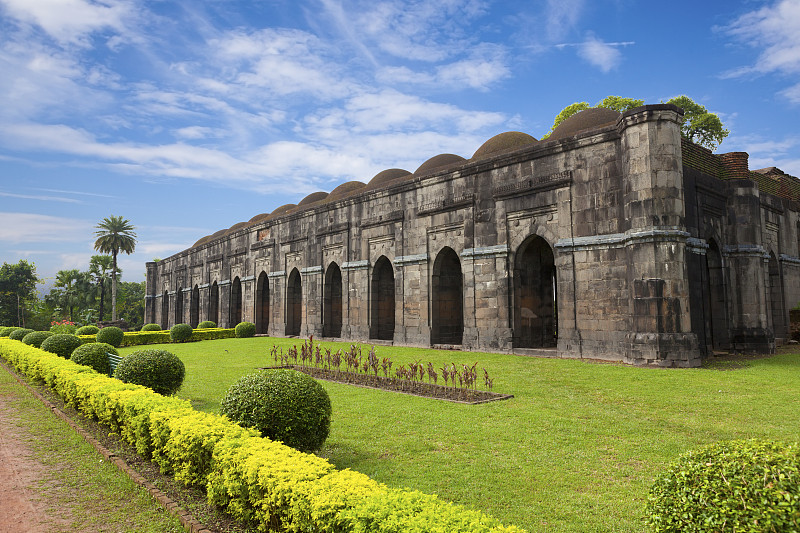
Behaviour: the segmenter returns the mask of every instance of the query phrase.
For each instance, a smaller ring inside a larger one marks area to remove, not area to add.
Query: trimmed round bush
[[[663,473],[657,477],[649,493],[646,510],[647,520],[653,532],[716,531],[755,532],[774,531],[797,531],[800,526],[800,443],[789,444],[752,439],[718,443],[684,454]]]
[[[109,344],[115,347],[119,347],[124,339],[124,333],[120,328],[113,326],[108,326],[98,330],[95,341]]]
[[[24,336],[21,340],[25,344],[35,347],[39,348],[44,340],[51,336],[55,333],[48,331],[33,331]]]
[[[229,388],[221,403],[221,413],[243,426],[257,429],[264,436],[305,452],[310,452],[320,449],[329,433],[331,413],[331,404],[327,393],[323,387],[311,377],[297,370],[275,370],[263,371],[243,376]]]
[[[190,325],[184,323],[173,325],[173,327],[170,330],[170,340],[173,342],[185,342],[191,338],[193,330]]]
[[[158,324],[153,323],[149,323],[142,326],[141,331],[161,331],[162,327]]]
[[[76,332],[77,335],[96,335],[99,331],[100,328],[94,325],[86,325],[79,328]]]
[[[174,354],[165,350],[155,349],[147,349],[133,352],[124,358],[118,365],[114,373],[114,377],[126,383],[131,383],[145,386],[162,395],[174,395],[180,388],[185,376],[185,367],[182,361]]]
[[[247,338],[255,336],[256,330],[255,324],[251,322],[242,322],[237,324],[235,328],[235,334],[237,338]]]
[[[197,329],[217,328],[217,325],[215,322],[209,320],[207,321],[203,321],[198,324]]]
[[[0,329],[0,337],[8,337],[13,330],[17,329],[21,329],[17,327],[4,327]]]
[[[26,335],[35,331],[35,330],[27,328],[18,328],[8,334],[10,339],[22,341],[22,340]]]
[[[73,351],[70,359],[77,364],[88,366],[92,368],[99,373],[108,375],[110,372],[110,366],[108,358],[108,354],[118,355],[116,348],[106,343],[93,342],[81,345]]]
[[[64,358],[69,359],[73,351],[78,347],[82,345],[82,340],[75,335],[69,334],[53,334],[42,342],[40,348],[45,351],[51,352]]]

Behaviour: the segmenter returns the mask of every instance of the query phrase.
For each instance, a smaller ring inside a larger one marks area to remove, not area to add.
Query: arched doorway
[[[463,285],[462,272],[459,258],[455,251],[448,247],[444,247],[439,253],[434,263],[432,283],[432,320],[431,343],[461,345],[463,337]]]
[[[375,264],[372,271],[371,292],[371,306],[370,338],[378,340],[393,340],[395,323],[395,287],[394,272],[390,261],[385,256],[381,256]]]
[[[229,315],[229,327],[234,327],[242,321],[242,292],[241,283],[239,277],[235,277],[231,284]]]
[[[257,282],[255,315],[256,317],[256,332],[259,334],[268,334],[270,308],[269,281],[266,272],[261,272]]]
[[[214,322],[218,327],[219,323],[219,316],[218,312],[219,308],[219,289],[216,280],[211,286],[209,293],[209,309],[208,320]]]
[[[288,336],[299,336],[301,331],[302,319],[302,280],[299,272],[295,267],[290,274],[287,282],[286,301],[286,327],[285,334]]]
[[[552,248],[542,237],[532,236],[522,243],[516,254],[513,279],[514,303],[514,333],[513,342],[515,348],[532,348],[551,347],[556,345],[557,328],[556,273]]]
[[[169,296],[168,291],[164,291],[162,298],[161,321],[161,325],[162,329],[169,329]]]
[[[323,336],[328,337],[340,337],[341,335],[343,317],[342,310],[342,280],[341,271],[337,264],[333,261],[328,268],[325,274],[325,283],[323,293]]]
[[[727,349],[729,345],[729,338],[727,318],[727,311],[724,274],[721,253],[715,240],[709,239],[706,254],[707,275],[708,283],[708,306],[710,315],[708,320],[711,337],[709,344],[715,349]]]
[[[183,288],[179,287],[176,293],[175,306],[175,322],[176,324],[184,322],[183,311]]]
[[[196,328],[199,323],[200,295],[199,289],[198,285],[195,285],[192,290],[191,296],[190,309],[190,324],[192,328]]]
[[[785,314],[783,302],[782,278],[779,264],[773,252],[771,252],[769,258],[769,297],[772,322],[772,328],[776,339],[783,339],[787,338]]]

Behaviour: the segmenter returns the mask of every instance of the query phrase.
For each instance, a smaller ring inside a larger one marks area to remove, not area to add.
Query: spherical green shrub
[[[208,321],[204,321],[200,322],[197,326],[197,330],[198,329],[216,328],[217,324],[213,321],[207,320]]]
[[[254,323],[248,322],[242,322],[237,324],[235,328],[235,334],[237,338],[246,338],[253,337],[256,332],[256,328]]]
[[[184,342],[190,339],[192,335],[193,330],[190,325],[184,323],[173,325],[173,327],[170,330],[170,340],[173,342]]]
[[[118,351],[111,344],[95,342],[81,345],[73,351],[70,359],[77,364],[88,366],[92,368],[100,374],[110,374],[110,366],[108,354],[118,355]]]
[[[149,323],[144,325],[141,329],[141,331],[161,331],[162,327],[158,324],[153,323]]]
[[[221,403],[221,413],[245,427],[252,427],[259,430],[263,436],[280,441],[289,446],[305,452],[317,450],[322,446],[329,433],[331,412],[331,404],[327,393],[323,387],[311,377],[298,371],[282,370],[262,371],[244,376],[228,389]]]
[[[96,339],[97,342],[101,342],[109,344],[115,347],[119,347],[124,339],[124,333],[120,328],[113,326],[108,326],[101,329],[97,332]]]
[[[10,339],[22,341],[23,338],[28,334],[34,332],[34,330],[27,328],[18,328],[8,334]]]
[[[60,356],[66,359],[69,359],[73,351],[82,344],[82,340],[75,335],[69,334],[54,334],[43,341],[40,347],[42,350],[50,352]]]
[[[55,333],[48,331],[33,331],[24,336],[21,340],[25,344],[35,347],[39,348],[44,340],[51,336]]]
[[[174,395],[180,388],[185,376],[185,367],[182,361],[175,355],[168,351],[156,349],[147,349],[134,352],[125,357],[119,364],[114,373],[114,377],[126,383],[131,383],[146,386],[163,395]]]
[[[77,335],[96,335],[99,331],[100,328],[94,325],[86,325],[79,328],[76,332]]]
[[[770,531],[797,531],[800,526],[800,445],[796,443],[788,444],[752,439],[711,444],[698,450],[684,454],[663,473],[657,477],[649,492],[646,510],[647,521],[654,532],[715,531],[757,532]]]
[[[10,333],[16,329],[20,329],[17,327],[3,327],[0,331],[0,337],[8,337]]]

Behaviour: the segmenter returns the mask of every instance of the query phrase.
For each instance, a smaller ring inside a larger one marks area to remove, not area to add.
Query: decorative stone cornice
[[[270,278],[274,278],[285,277],[286,275],[285,269],[281,271],[278,271],[270,272],[266,275]]]
[[[628,231],[623,233],[609,234],[560,239],[555,245],[556,248],[566,251],[586,250],[601,247],[611,248],[616,247],[623,247],[639,243],[673,241],[686,242],[690,237],[690,233],[676,228],[655,228],[647,230]]]
[[[707,251],[709,247],[708,243],[703,239],[693,237],[689,237],[686,242],[687,250],[693,253],[701,255],[706,255]]]
[[[422,254],[411,255],[396,257],[393,261],[393,263],[398,266],[404,266],[414,264],[427,263],[429,260],[429,256],[426,252]]]
[[[494,256],[499,256],[508,255],[510,250],[507,244],[499,245],[485,247],[469,248],[460,253],[461,257]]]
[[[800,265],[800,258],[793,256],[792,256],[785,254],[780,254],[779,259],[782,262],[793,264]]]
[[[769,259],[769,253],[763,246],[755,244],[740,244],[736,245],[724,245],[722,251],[723,255],[728,256],[749,256],[758,257],[764,259]]]
[[[367,269],[370,264],[369,260],[361,260],[357,261],[345,262],[341,265],[341,270],[350,270]]]
[[[321,274],[324,270],[322,266],[313,266],[309,267],[301,268],[300,271],[301,274]]]

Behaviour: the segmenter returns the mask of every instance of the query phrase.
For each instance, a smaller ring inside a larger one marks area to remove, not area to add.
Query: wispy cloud
[[[568,48],[576,48],[578,56],[586,61],[606,73],[618,67],[622,59],[621,48],[636,44],[632,41],[616,42],[605,42],[590,33],[583,42],[575,43],[561,43],[554,46],[559,49]]]
[[[88,235],[92,235],[92,224],[84,220],[29,213],[11,212],[0,212],[0,241],[12,243],[61,242],[80,242],[89,240]]]
[[[0,197],[35,200],[42,201],[52,201],[66,203],[81,203],[80,201],[73,198],[66,198],[59,196],[33,195],[20,194],[16,193],[11,193],[0,191]]]
[[[771,5],[744,14],[727,26],[715,28],[760,51],[759,56],[753,64],[742,66],[724,73],[722,76],[728,78],[758,74],[779,73],[792,76],[800,74],[800,0],[781,0]],[[794,103],[800,103],[800,82],[780,93]]]

